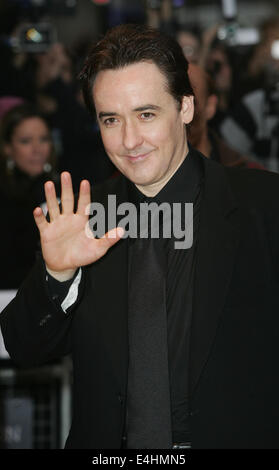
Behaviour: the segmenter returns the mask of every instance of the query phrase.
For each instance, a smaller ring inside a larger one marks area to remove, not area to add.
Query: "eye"
[[[106,127],[110,127],[114,125],[117,121],[117,119],[113,117],[112,117],[105,119],[103,122],[103,123]]]
[[[143,112],[145,113],[141,113],[140,117],[145,121],[150,120],[155,116],[155,114],[150,112]]]
[[[25,137],[27,138],[23,138],[19,139],[19,143],[24,145],[27,144],[31,143],[31,140],[33,139],[29,138]]]
[[[40,142],[43,143],[50,143],[51,141],[51,137],[49,136],[44,136],[40,138]]]

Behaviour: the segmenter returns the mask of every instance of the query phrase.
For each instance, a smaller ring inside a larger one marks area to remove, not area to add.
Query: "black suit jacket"
[[[203,160],[205,174],[204,193],[201,211],[194,293],[193,317],[191,331],[190,358],[189,369],[191,389],[191,423],[193,448],[279,448],[278,352],[279,302],[279,175],[255,170],[226,168],[199,155]],[[14,299],[0,316],[6,347],[14,361],[23,366],[34,366],[69,353],[73,355],[74,377],[74,406],[72,427],[65,447],[74,448],[120,448],[124,424],[128,358],[127,313],[127,240],[121,240],[100,260],[84,269],[77,302],[65,314],[48,294],[43,263],[39,260]],[[93,191],[93,201],[105,201],[108,194],[118,194],[118,202],[126,200],[126,180],[121,176]]]

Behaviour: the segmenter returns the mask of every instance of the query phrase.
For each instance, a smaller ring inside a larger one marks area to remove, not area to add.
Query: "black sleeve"
[[[84,275],[82,277],[78,292],[78,299],[65,313],[55,297],[56,294],[50,293],[47,280],[47,275],[43,259],[40,257],[18,291],[16,296],[3,311],[0,316],[0,323],[5,346],[12,360],[18,365],[22,367],[33,367],[44,364],[50,361],[59,359],[63,356],[71,353],[72,349],[72,323],[76,309],[83,295],[84,287]]]
[[[63,281],[61,282],[57,280],[48,273],[46,274],[48,287],[50,296],[54,300],[55,300],[60,306],[67,295],[71,286],[75,279],[78,272],[78,270],[76,274],[73,278],[69,279],[71,280]]]

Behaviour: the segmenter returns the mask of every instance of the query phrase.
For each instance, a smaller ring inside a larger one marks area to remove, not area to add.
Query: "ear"
[[[191,96],[184,96],[182,100],[181,112],[182,120],[185,123],[183,124],[188,124],[192,121],[194,114],[194,98],[191,94]]]
[[[205,108],[205,113],[206,119],[207,121],[213,118],[216,113],[217,106],[218,102],[218,99],[216,95],[214,94],[208,96],[207,101]]]

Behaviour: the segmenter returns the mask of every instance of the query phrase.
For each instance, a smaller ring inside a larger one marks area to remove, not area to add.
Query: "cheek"
[[[42,145],[42,152],[46,158],[51,155],[52,145],[48,142],[47,142]]]
[[[151,143],[152,145],[157,147],[161,145],[166,139],[167,141],[167,135],[168,129],[167,129],[164,127],[160,127],[159,129],[155,128],[150,130],[149,132],[144,134],[144,140],[147,142]]]
[[[114,132],[106,133],[106,131],[101,131],[101,135],[103,144],[105,149],[108,154],[113,154],[118,153],[119,148],[120,150],[121,144],[120,133],[118,132]]]
[[[143,134],[144,141],[150,144],[152,147],[164,150],[164,148],[169,147],[173,139],[177,132],[177,127],[171,122],[163,123],[161,122],[159,126],[150,126]]]
[[[21,161],[29,157],[29,156],[31,152],[31,147],[29,146],[17,144],[18,145],[14,145],[13,150],[13,157],[15,161]]]

